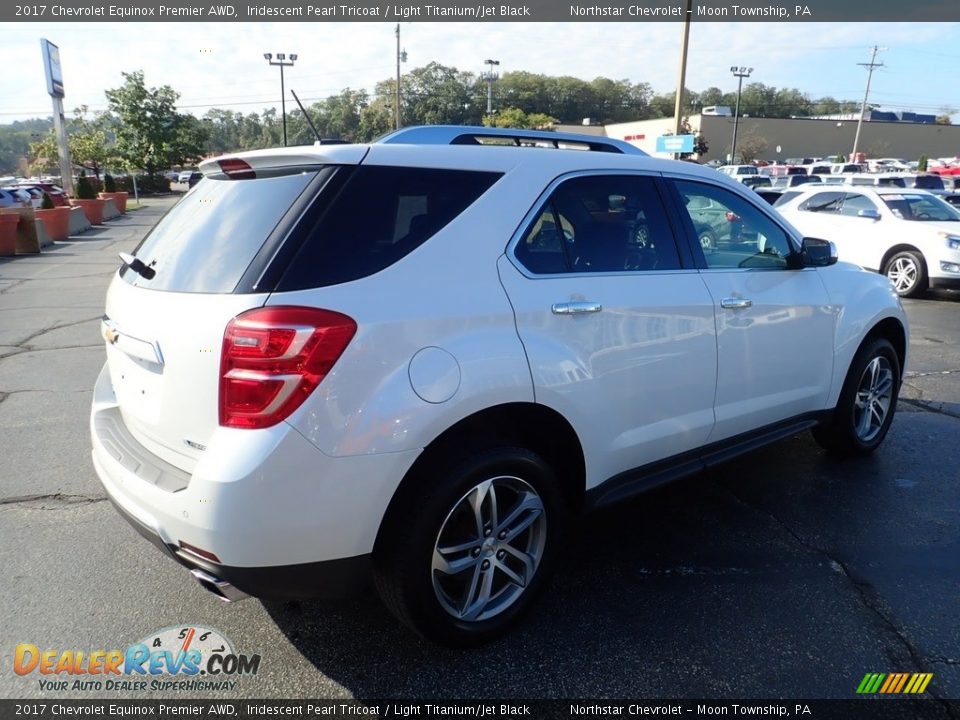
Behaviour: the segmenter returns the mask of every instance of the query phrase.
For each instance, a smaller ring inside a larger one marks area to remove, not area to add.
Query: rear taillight
[[[254,179],[256,174],[252,167],[245,161],[239,158],[225,158],[217,161],[220,168],[229,179]]]
[[[356,332],[356,323],[348,316],[331,311],[304,307],[279,306],[254,309],[242,314],[230,321],[224,334],[221,361],[219,405],[219,421],[221,426],[251,429],[269,427],[283,420],[299,407],[324,378],[344,351]]]

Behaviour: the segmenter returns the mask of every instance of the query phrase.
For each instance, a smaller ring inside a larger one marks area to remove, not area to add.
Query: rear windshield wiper
[[[147,265],[133,255],[126,253],[119,253],[119,256],[124,265],[148,280],[152,279],[156,273],[155,269]]]

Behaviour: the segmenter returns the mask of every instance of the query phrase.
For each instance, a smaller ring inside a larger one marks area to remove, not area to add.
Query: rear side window
[[[359,166],[313,228],[279,284],[278,291],[290,291],[339,284],[371,275],[399,261],[446,226],[482,195],[502,175],[498,173],[402,167]]]
[[[315,176],[316,172],[299,173],[245,180],[223,180],[207,179],[199,183],[170,210],[135,251],[136,257],[156,272],[150,280],[124,266],[120,276],[130,284],[155,290],[204,293],[231,293],[237,285],[244,272],[281,219]]]

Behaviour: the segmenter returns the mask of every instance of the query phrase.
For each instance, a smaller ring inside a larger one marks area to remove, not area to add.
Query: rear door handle
[[[590,313],[594,313],[602,311],[602,304],[594,302],[584,301],[572,302],[555,303],[551,306],[552,313],[559,315],[569,315]]]
[[[737,309],[748,308],[752,306],[752,302],[750,299],[742,298],[723,298],[720,303],[722,308],[731,309]]]

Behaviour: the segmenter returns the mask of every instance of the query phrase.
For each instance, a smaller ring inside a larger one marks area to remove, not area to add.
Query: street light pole
[[[285,96],[284,67],[293,66],[298,57],[298,54],[290,54],[288,61],[286,53],[276,53],[276,60],[273,60],[273,53],[264,53],[264,57],[271,66],[279,66],[280,70],[281,86],[282,124],[283,130],[283,143],[286,148],[287,144],[287,134],[285,104]]]
[[[400,108],[401,98],[401,62],[407,62],[407,54],[405,50],[401,50],[400,37],[400,25],[398,22],[395,29],[396,39],[396,86],[395,109],[395,129],[399,129],[401,125],[401,112]]]
[[[739,112],[741,98],[743,77],[749,77],[754,68],[732,66],[730,69],[734,76],[738,78],[738,87],[735,111],[730,163],[736,163],[735,156],[738,132]]]
[[[499,74],[495,73],[493,68],[500,65],[500,61],[491,59],[487,59],[483,63],[489,66],[489,71],[482,77],[488,83],[487,110],[487,115],[491,115],[493,111],[492,108],[492,93],[493,83],[499,79]]]

